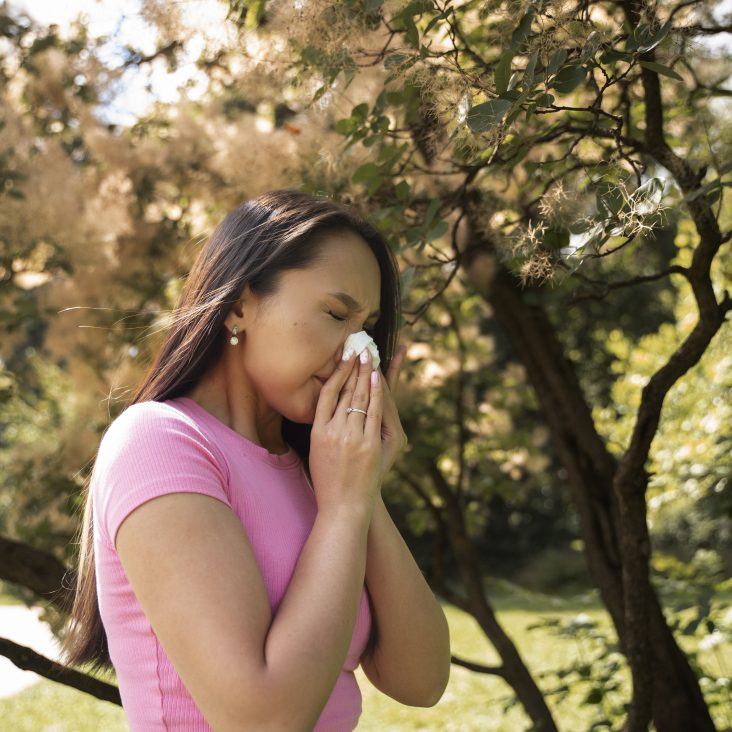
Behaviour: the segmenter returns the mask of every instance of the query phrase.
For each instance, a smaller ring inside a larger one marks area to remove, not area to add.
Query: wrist
[[[345,502],[341,501],[318,504],[318,515],[339,518],[352,518],[357,521],[364,521],[369,524],[374,511],[376,502],[374,498]]]

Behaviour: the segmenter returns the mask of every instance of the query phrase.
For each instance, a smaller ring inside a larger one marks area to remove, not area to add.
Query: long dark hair
[[[385,374],[396,350],[401,316],[401,298],[398,263],[385,238],[353,209],[327,198],[292,190],[279,190],[264,194],[239,206],[220,223],[201,250],[187,278],[160,349],[129,404],[145,401],[162,401],[183,395],[195,385],[206,371],[217,363],[225,343],[224,320],[247,283],[256,295],[266,300],[278,293],[281,273],[290,270],[305,269],[322,261],[325,255],[321,236],[326,232],[353,231],[363,238],[378,259],[381,275],[380,317],[372,332],[382,359],[381,369]],[[88,477],[82,490],[87,493],[79,536],[80,548],[69,624],[61,641],[61,654],[67,665],[90,664],[93,669],[112,670],[106,635],[100,616],[96,589],[90,481]],[[282,434],[285,441],[298,453],[309,476],[309,454],[312,425],[295,423],[282,417]]]

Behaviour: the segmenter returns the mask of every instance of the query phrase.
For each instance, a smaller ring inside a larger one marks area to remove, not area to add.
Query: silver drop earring
[[[231,345],[237,345],[239,341],[238,336],[237,338],[238,326],[234,325],[232,330],[232,334],[230,338],[230,341]]]

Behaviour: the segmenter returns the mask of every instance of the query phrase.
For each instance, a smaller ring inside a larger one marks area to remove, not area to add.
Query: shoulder
[[[107,429],[100,443],[93,469],[91,488],[97,508],[97,516],[109,540],[114,543],[117,531],[125,517],[143,503],[165,494],[186,492],[201,493],[214,497],[231,507],[229,489],[229,473],[219,451],[201,431],[193,418],[172,406],[162,402],[147,401],[130,405],[114,419]]]
[[[210,440],[193,417],[166,402],[146,401],[133,404],[124,409],[110,424],[103,435],[99,447],[97,458],[99,462],[115,461],[128,457],[138,462],[147,459],[154,462],[167,458],[175,460],[196,453],[206,458],[226,473],[226,462],[218,447]]]
[[[145,437],[161,437],[167,435],[171,436],[179,433],[199,436],[202,441],[207,439],[195,420],[186,413],[166,402],[150,401],[145,401],[132,404],[125,408],[109,425],[102,438],[102,442],[125,437],[133,438],[139,441]]]

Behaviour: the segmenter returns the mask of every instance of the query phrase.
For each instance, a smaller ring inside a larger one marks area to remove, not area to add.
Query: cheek
[[[311,353],[316,357],[321,350],[335,346],[341,336],[341,332],[336,321],[329,323],[326,318],[293,322],[291,328],[291,342],[301,347],[304,354]]]
[[[328,331],[327,324],[310,321],[294,321],[281,337],[281,342],[269,357],[282,369],[293,372],[311,369],[314,372],[322,368],[329,349],[335,349],[338,337],[337,328],[332,333]]]

